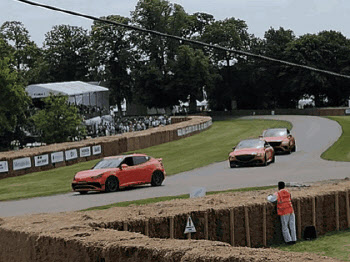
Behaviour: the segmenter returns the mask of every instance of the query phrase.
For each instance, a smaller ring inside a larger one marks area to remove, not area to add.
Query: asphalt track
[[[28,214],[73,211],[119,202],[143,199],[164,196],[172,196],[189,193],[193,187],[205,187],[207,191],[214,191],[247,187],[274,185],[281,180],[286,182],[307,183],[329,179],[336,179],[349,177],[350,163],[344,162],[327,161],[320,158],[321,154],[339,138],[342,132],[340,125],[336,122],[325,118],[310,116],[262,116],[245,118],[264,118],[290,121],[293,125],[291,132],[296,137],[297,152],[287,155],[276,155],[276,162],[266,167],[245,167],[232,169],[228,167],[228,160],[166,178],[162,187],[143,186],[112,193],[90,193],[86,195],[81,195],[77,193],[70,193],[59,195],[21,200],[0,202],[0,217],[14,216]]]

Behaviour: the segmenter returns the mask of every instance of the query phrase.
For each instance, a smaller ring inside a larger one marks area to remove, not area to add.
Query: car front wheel
[[[115,176],[112,176],[108,177],[105,183],[105,191],[108,192],[116,192],[119,188],[119,184],[118,180]]]
[[[151,183],[152,186],[160,186],[162,183],[164,179],[164,176],[162,172],[160,171],[155,171],[152,176]]]

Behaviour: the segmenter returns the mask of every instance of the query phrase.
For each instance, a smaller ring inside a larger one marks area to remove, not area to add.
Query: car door
[[[132,157],[126,157],[123,161],[121,165],[125,164],[127,165],[126,167],[122,167],[120,171],[119,170],[118,175],[120,186],[129,186],[135,184],[135,180],[136,180],[135,176],[136,172],[135,171],[136,167],[134,166],[133,159]]]
[[[133,157],[134,163],[137,167],[137,171],[136,169],[137,174],[135,175],[140,183],[143,183],[150,182],[150,178],[152,171],[152,169],[150,165],[148,160],[149,158],[145,156],[135,156]]]

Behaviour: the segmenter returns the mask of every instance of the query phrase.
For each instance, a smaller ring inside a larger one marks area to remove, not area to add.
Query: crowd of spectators
[[[147,129],[166,125],[171,124],[171,118],[165,115],[163,116],[150,116],[128,117],[121,117],[115,116],[114,118],[109,116],[107,117],[102,116],[101,119],[94,122],[90,122],[90,123],[86,125],[88,133],[88,136],[95,137],[106,136],[120,134],[127,132],[141,131]]]

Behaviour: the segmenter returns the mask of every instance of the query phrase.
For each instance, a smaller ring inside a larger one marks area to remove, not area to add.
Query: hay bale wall
[[[188,216],[190,215],[196,228],[197,232],[191,235],[191,239],[219,241],[224,242],[238,246],[245,246],[258,248],[275,244],[283,243],[281,228],[280,219],[276,211],[276,204],[268,203],[243,206],[238,206],[227,209],[209,209],[205,211],[194,211],[189,214],[179,214],[173,217],[174,225],[172,229],[170,224],[171,217],[151,218],[147,221],[128,221],[128,231],[135,232],[146,233],[146,224],[148,224],[148,236],[152,238],[168,238],[183,239],[187,239],[184,230]],[[349,191],[341,191],[324,194],[316,197],[305,197],[293,199],[293,206],[295,211],[298,240],[302,238],[304,229],[307,226],[314,225],[314,219],[318,235],[323,235],[329,232],[348,229],[350,226],[349,222],[350,216],[347,211],[350,207],[346,207],[346,194],[349,198]],[[95,227],[110,228],[121,230],[122,226],[122,221],[117,221],[106,225],[105,223],[92,225]],[[231,210],[233,210],[233,228],[230,223]],[[315,206],[313,209],[313,198],[315,201]],[[231,236],[233,233],[233,243]],[[118,227],[114,226],[119,223]]]

